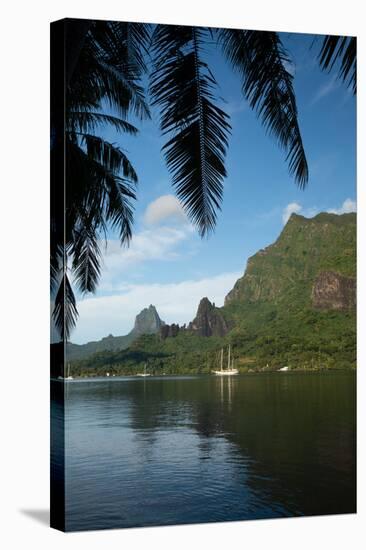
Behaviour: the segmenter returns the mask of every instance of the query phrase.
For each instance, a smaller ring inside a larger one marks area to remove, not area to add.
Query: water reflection
[[[293,375],[282,374],[223,377],[162,378],[73,382],[69,385],[66,403],[66,447],[67,529],[80,529],[163,524],[350,512],[355,511],[355,376],[347,373]]]

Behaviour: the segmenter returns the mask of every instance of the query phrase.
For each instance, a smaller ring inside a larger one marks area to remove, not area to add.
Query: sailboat
[[[138,373],[137,376],[142,377],[146,377],[151,376],[151,374],[146,372],[146,362],[144,365],[144,372],[142,373]]]
[[[220,360],[220,370],[215,370],[212,372],[216,375],[221,376],[226,376],[237,375],[238,373],[238,369],[234,368],[234,363],[233,359],[231,362],[231,348],[229,344],[228,351],[228,365],[226,369],[223,368],[223,348],[221,349]]]
[[[64,379],[69,380],[73,380],[73,378],[70,374],[70,363],[68,363],[67,366],[67,377]]]
[[[73,378],[70,374],[70,363],[68,363],[67,366],[67,376],[58,376],[58,380],[73,380]]]

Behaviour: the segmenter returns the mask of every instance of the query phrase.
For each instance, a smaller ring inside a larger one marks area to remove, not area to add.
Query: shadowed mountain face
[[[98,341],[94,341],[81,345],[70,343],[67,344],[67,360],[73,361],[86,358],[95,353],[107,351],[116,351],[125,349],[131,345],[139,336],[146,334],[155,334],[159,332],[161,327],[165,324],[160,318],[154,305],[150,305],[148,308],[144,308],[135,318],[134,328],[127,335],[121,336],[114,336],[111,334]]]
[[[356,280],[352,277],[346,277],[332,271],[322,271],[315,281],[312,290],[312,301],[313,307],[323,309],[345,310],[354,309],[356,305]]]
[[[201,299],[195,319],[189,324],[188,329],[194,332],[200,336],[225,336],[229,329],[227,324],[219,308],[216,308],[215,305],[210,302],[207,297]]]

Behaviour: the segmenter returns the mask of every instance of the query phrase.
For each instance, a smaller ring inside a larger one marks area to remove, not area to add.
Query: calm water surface
[[[66,530],[77,530],[203,522],[355,512],[355,374],[338,372],[322,374],[300,374],[282,373],[241,376],[226,379],[210,376],[101,379],[92,381],[77,380],[66,383],[65,441],[66,461]]]

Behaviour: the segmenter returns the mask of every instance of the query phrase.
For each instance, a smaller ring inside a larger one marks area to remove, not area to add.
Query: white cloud
[[[311,106],[315,104],[322,99],[330,94],[340,86],[340,83],[337,77],[333,77],[325,84],[320,87],[314,96],[311,102]]]
[[[355,212],[357,211],[357,206],[356,201],[353,200],[349,198],[347,198],[343,203],[341,207],[337,209],[331,209],[327,210],[327,212],[337,214],[341,214]]]
[[[306,209],[302,209],[302,215],[308,218],[311,218],[317,215],[320,211],[317,207],[310,207]]]
[[[308,208],[303,209],[302,205],[296,202],[292,202],[285,207],[282,213],[282,220],[285,225],[292,213],[297,213],[301,212],[302,215],[308,218],[314,217],[316,215],[321,211],[318,207],[313,206]],[[340,215],[346,213],[356,212],[357,208],[356,202],[348,197],[339,208],[327,209],[326,212]]]
[[[187,217],[180,203],[176,197],[170,194],[166,195],[162,195],[148,205],[144,214],[144,222],[148,225],[157,225],[167,220],[171,222],[182,224],[187,224]]]
[[[302,206],[298,203],[296,202],[292,202],[287,205],[284,209],[282,215],[282,220],[284,225],[286,224],[292,213],[298,213],[302,210]]]
[[[163,227],[152,230],[149,229],[141,231],[133,236],[129,248],[123,248],[118,240],[112,240],[108,241],[105,257],[106,264],[109,266],[116,262],[120,264],[122,269],[132,264],[139,263],[143,261],[159,259],[165,259],[176,256],[174,249],[178,244],[186,239],[189,233],[187,230],[168,227]]]
[[[78,302],[79,316],[77,326],[71,337],[71,341],[81,343],[100,338],[108,334],[121,335],[128,333],[133,326],[135,315],[150,304],[155,305],[160,316],[165,322],[182,324],[187,323],[194,318],[200,299],[206,296],[218,306],[223,305],[225,296],[231,289],[236,281],[242,274],[241,272],[232,272],[218,275],[213,277],[196,280],[188,280],[177,283],[159,284],[131,284],[120,288],[121,293],[117,295],[87,298]]]
[[[107,247],[103,255],[104,264],[102,272],[102,277],[98,288],[102,291],[116,290],[122,274],[138,265],[146,262],[159,260],[164,261],[171,261],[180,257],[180,247],[193,233],[191,226],[183,226],[179,228],[167,227],[162,226],[151,229],[146,229],[139,232],[134,235],[128,248],[121,246],[120,241],[116,240],[111,240],[107,241]]]

